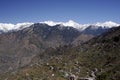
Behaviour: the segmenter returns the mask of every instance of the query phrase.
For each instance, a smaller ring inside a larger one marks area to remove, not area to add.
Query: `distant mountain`
[[[70,27],[64,27],[57,25],[52,27],[46,24],[36,23],[29,27],[25,28],[21,30],[5,33],[1,34],[0,37],[0,57],[1,61],[0,64],[0,72],[3,71],[13,70],[17,68],[22,67],[26,65],[31,61],[32,57],[38,54],[39,53],[41,53],[48,48],[55,48],[61,46],[70,44],[74,39],[80,35],[80,32],[74,28]]]
[[[89,26],[83,31],[81,32],[85,34],[90,34],[96,36],[97,36],[103,33],[108,31],[110,28],[105,28],[107,27],[103,28],[102,26],[98,26],[96,29],[96,26],[91,25]]]
[[[73,27],[74,28],[80,32],[80,36],[79,36],[71,43],[77,45],[89,40],[92,38],[101,34],[108,31],[110,28],[119,26],[120,24],[114,23],[116,22],[109,21],[102,23],[98,23],[100,22],[93,24],[80,24],[75,22],[71,20],[67,21],[69,22],[60,22],[46,21],[38,23],[39,24],[45,24],[49,26],[50,27],[55,27],[55,26],[59,28],[60,29],[64,28],[65,27],[69,28]],[[15,24],[0,23],[0,34],[10,32],[8,33],[12,32],[15,32],[21,30],[22,30],[35,24],[38,24],[36,23],[32,23],[26,22],[28,23],[20,23],[13,25]],[[82,36],[84,35],[88,37],[86,37]]]
[[[116,22],[108,21],[102,23],[98,22],[94,24],[80,24],[71,20],[67,21],[69,22],[58,22],[48,21],[40,22],[40,23],[46,24],[50,26],[60,25],[63,26],[68,27],[72,27],[78,29],[79,31],[83,31],[90,26],[94,26],[92,28],[96,29],[100,27],[103,28],[110,28],[115,27],[120,25],[120,24],[114,23]],[[0,23],[0,31],[2,32],[6,32],[14,30],[14,31],[23,29],[27,27],[29,27],[33,24],[36,24],[34,23],[29,22],[26,22],[22,23],[13,24],[9,23]]]

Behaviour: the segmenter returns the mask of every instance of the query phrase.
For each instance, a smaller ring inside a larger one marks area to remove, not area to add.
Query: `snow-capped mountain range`
[[[110,28],[119,26],[120,24],[110,21],[102,22],[104,23],[99,22],[92,24],[80,24],[76,22],[72,21],[74,20],[70,20],[67,22],[60,22],[48,21],[40,22],[38,23],[48,24],[49,26],[53,26],[58,25],[65,26],[69,27],[69,26],[77,29],[81,31],[82,31],[89,27],[89,26],[93,26],[93,29],[95,29],[99,27],[106,28]],[[0,31],[5,32],[7,32],[13,30],[20,30],[30,26],[34,24],[35,23],[28,22],[24,22],[26,23],[19,23],[15,24],[7,23],[0,23]]]
[[[92,24],[80,24],[71,20],[67,21],[69,22],[60,22],[46,21],[40,23],[45,23],[51,26],[54,26],[58,24],[65,26],[68,26],[73,27],[80,30],[85,30],[87,27],[92,26],[94,27],[92,28],[98,28],[99,27],[106,28],[110,28],[119,26],[120,24],[110,21],[102,22],[104,23],[99,22]]]

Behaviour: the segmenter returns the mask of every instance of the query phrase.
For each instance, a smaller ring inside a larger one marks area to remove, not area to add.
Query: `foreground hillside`
[[[72,80],[72,78],[74,78],[78,80],[95,80],[93,79],[100,80],[119,80],[120,78],[120,37],[120,27],[116,28],[111,29],[109,32],[108,32],[97,37],[96,37],[93,39],[84,44],[79,45],[81,46],[74,47],[70,45],[56,48],[49,48],[43,53],[45,54],[38,54],[37,56],[33,57],[31,62],[28,66],[24,67],[21,68],[11,73],[12,72],[7,72],[7,73],[0,76],[1,80],[7,79],[8,80],[68,80],[68,79]]]

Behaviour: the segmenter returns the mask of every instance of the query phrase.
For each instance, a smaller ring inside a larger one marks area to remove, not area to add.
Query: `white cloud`
[[[14,28],[14,24],[8,23],[0,23],[0,30],[6,31],[5,32],[10,30]]]
[[[30,26],[35,23],[24,22],[26,23],[17,23],[14,27],[14,29],[18,29],[19,30]]]
[[[18,30],[28,27],[34,23],[25,22],[27,23],[19,23],[15,24],[7,23],[0,23],[0,30],[5,31],[3,32],[7,32],[11,30]]]

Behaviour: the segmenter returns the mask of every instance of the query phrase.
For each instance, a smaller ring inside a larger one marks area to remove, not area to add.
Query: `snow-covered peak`
[[[50,26],[54,26],[60,24],[66,26],[79,26],[79,24],[71,20],[67,21],[69,22],[60,22],[48,21],[41,22],[39,23],[44,23],[49,25]]]
[[[39,23],[44,23],[49,25],[50,26],[54,26],[60,24],[60,25],[73,27],[80,30],[81,31],[85,29],[90,26],[94,26],[92,27],[95,28],[95,29],[99,27],[108,28],[116,27],[120,25],[120,24],[114,23],[116,22],[108,21],[105,22],[101,23],[103,22],[99,22],[92,24],[80,24],[72,20],[67,21],[69,22],[61,22],[47,21],[41,22]]]
[[[76,22],[72,20],[67,21],[69,22],[60,22],[48,21],[41,22],[39,23],[44,23],[49,25],[50,26],[54,26],[59,24],[65,26],[69,27],[73,27],[77,29],[82,30],[88,26],[88,24],[83,24],[83,25]]]
[[[115,27],[120,25],[120,24],[118,24],[114,22],[111,21],[107,21],[103,23],[98,22],[95,24],[93,25],[98,26],[110,28]]]
[[[7,32],[13,30],[20,30],[24,28],[28,27],[34,23],[24,22],[26,23],[19,23],[15,24],[7,23],[0,23],[0,30],[4,32]]]

